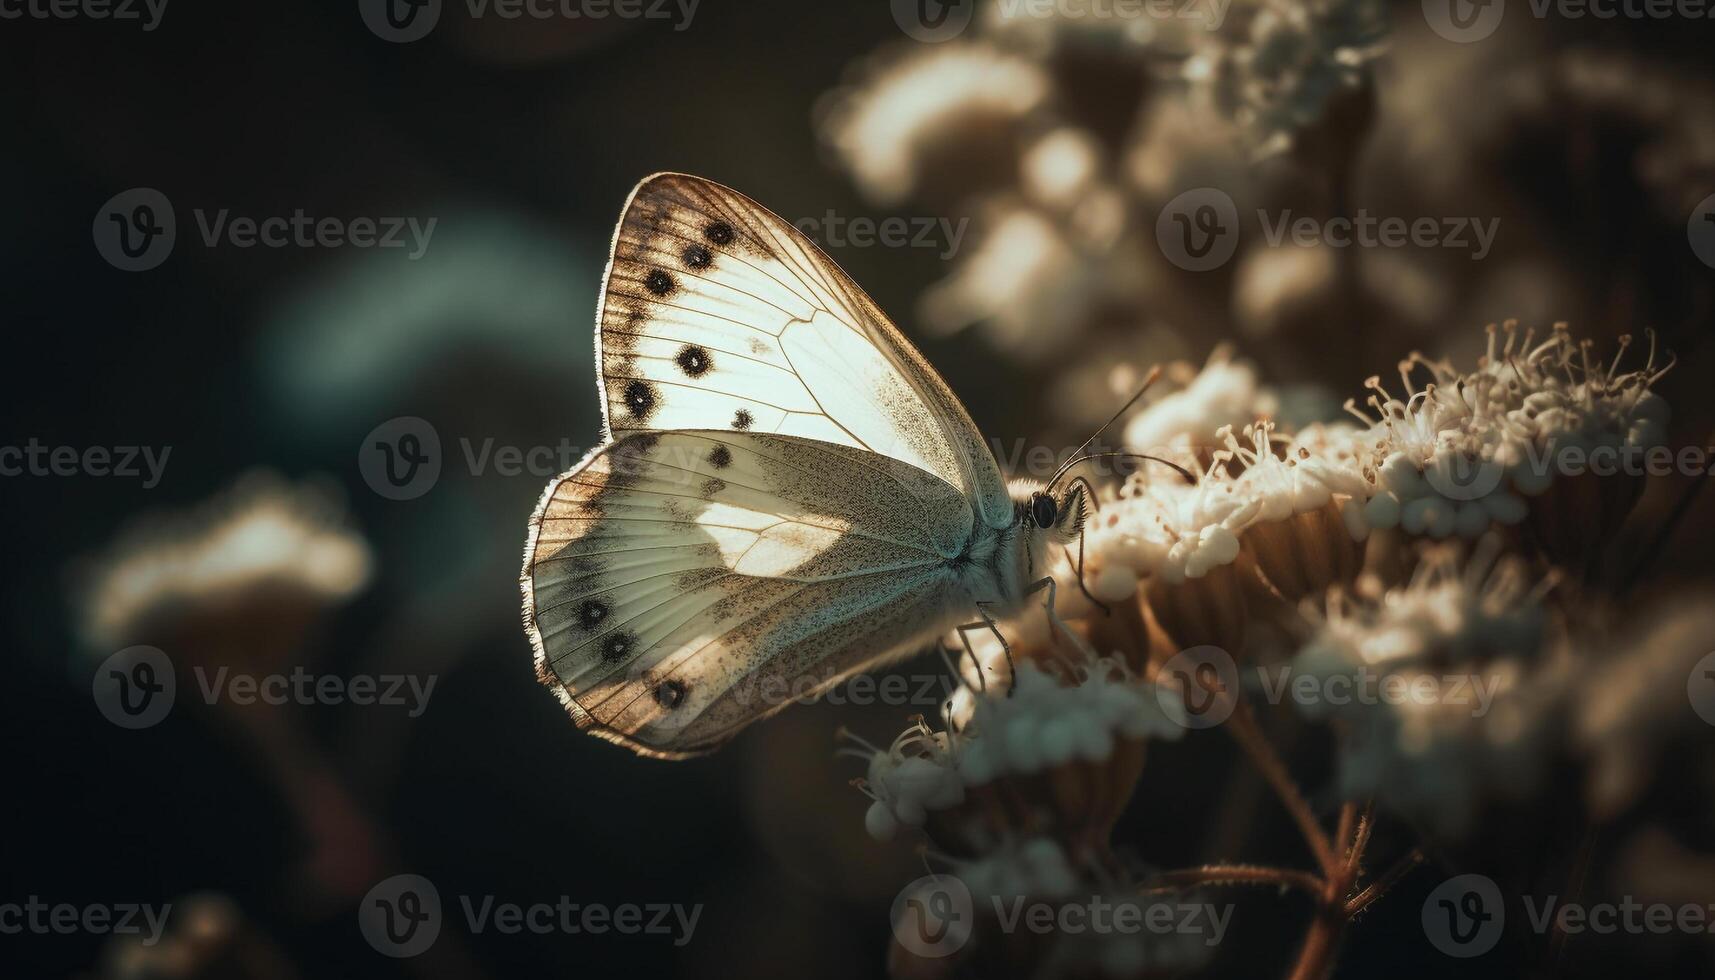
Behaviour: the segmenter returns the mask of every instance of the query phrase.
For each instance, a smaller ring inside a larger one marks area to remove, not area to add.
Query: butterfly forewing
[[[922,625],[911,605],[939,601],[930,586],[943,574],[948,554],[933,543],[936,529],[970,519],[967,504],[946,482],[904,463],[835,444],[760,433],[688,431],[634,434],[604,448],[551,485],[532,520],[525,570],[526,625],[536,644],[540,677],[560,690],[580,723],[646,753],[683,754],[713,746],[751,720],[891,652]],[[829,481],[829,473],[857,473],[862,479]]]
[[[704,428],[797,435],[858,448],[906,462],[940,477],[971,500],[974,516],[996,527],[1008,523],[1011,507],[992,455],[955,396],[868,297],[816,245],[785,221],[734,190],[685,174],[661,174],[644,180],[633,193],[617,230],[600,313],[599,348],[605,416],[614,438],[635,431]]]

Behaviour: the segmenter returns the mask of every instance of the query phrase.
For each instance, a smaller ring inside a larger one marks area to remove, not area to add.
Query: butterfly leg
[[[1096,598],[1087,587],[1084,576],[1085,530],[1081,522],[1078,531],[1079,548],[1075,566],[1080,591],[1093,604],[1102,610],[1105,615],[1111,615],[1111,608],[1105,603]],[[1093,486],[1083,476],[1073,478],[1072,485],[1082,487],[1084,499],[1088,501],[1092,513],[1096,510],[1097,503]],[[1071,559],[1070,550],[1065,548],[1068,560]]]
[[[969,657],[974,666],[977,677],[977,685],[976,689],[979,693],[986,692],[986,677],[983,672],[982,667],[963,630],[982,625],[973,623],[972,626],[958,627],[956,631],[963,646],[964,655]],[[968,686],[958,666],[959,650],[937,642],[937,648],[942,655],[956,685],[961,686]]]
[[[1105,616],[1111,616],[1112,611],[1109,605],[1096,598],[1089,590],[1084,578],[1084,553],[1085,549],[1084,534],[1080,529],[1079,536],[1079,548],[1075,563],[1075,567],[1079,588],[1083,595],[1093,604],[1102,610]],[[1070,549],[1066,549],[1067,557],[1071,559]]]
[[[966,631],[985,629],[993,633],[1002,646],[1009,667],[1009,678],[1016,679],[1016,665],[1013,659],[1010,644],[987,609],[986,601],[976,601],[976,606],[982,621],[959,626],[956,630],[966,650],[977,670],[979,678],[985,681],[984,691],[986,688],[986,678],[984,678],[982,665],[970,644]],[[1015,685],[1009,684],[1008,697],[1012,694]]]
[[[1072,642],[1074,646],[1093,660],[1096,656],[1094,651],[1084,639],[1074,631],[1060,618],[1055,609],[1055,603],[1057,584],[1053,576],[1046,576],[1027,586],[1021,595],[1027,597],[1036,592],[1046,589],[1047,595],[1044,606],[1052,634],[1055,629],[1067,636]]]

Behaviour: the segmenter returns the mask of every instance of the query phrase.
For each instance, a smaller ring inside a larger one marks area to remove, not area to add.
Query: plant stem
[[[1412,851],[1346,903],[1344,912],[1349,917],[1355,917],[1427,859],[1421,850],[1414,847]]]
[[[1243,865],[1206,865],[1201,867],[1164,872],[1151,878],[1149,890],[1161,890],[1202,885],[1264,885],[1285,888],[1295,888],[1314,897],[1321,895],[1326,884],[1315,875],[1300,870],[1265,866]]]
[[[1373,828],[1372,803],[1366,803],[1361,812],[1353,801],[1342,805],[1336,837],[1336,846],[1341,857],[1338,867],[1326,877],[1317,912],[1305,937],[1289,980],[1324,980],[1332,970],[1345,929],[1351,918],[1347,899],[1360,872],[1362,858]]]
[[[1241,699],[1226,726],[1244,751],[1271,785],[1280,801],[1296,824],[1316,859],[1325,879],[1340,873],[1341,865],[1336,852],[1283,762],[1267,741],[1249,705]]]

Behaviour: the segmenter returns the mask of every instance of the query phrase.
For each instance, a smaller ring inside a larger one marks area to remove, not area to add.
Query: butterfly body
[[[1045,567],[1049,547],[1076,537],[1084,501],[1077,490],[1058,500],[1042,489],[1004,483],[992,454],[951,391],[860,289],[791,225],[734,191],[687,175],[662,174],[640,183],[620,220],[598,320],[597,350],[608,442],[550,484],[532,518],[522,578],[525,623],[542,681],[559,694],[579,726],[647,755],[674,757],[710,750],[756,719],[823,691],[851,674],[922,649],[951,628],[1017,606]]]

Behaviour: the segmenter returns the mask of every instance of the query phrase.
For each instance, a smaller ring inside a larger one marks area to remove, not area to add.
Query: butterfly
[[[1053,579],[1045,575],[1050,548],[1078,538],[1085,518],[1088,482],[1078,478],[1056,497],[1061,470],[1045,486],[1004,480],[993,454],[954,393],[872,300],[800,230],[735,190],[698,177],[662,172],[636,185],[619,220],[603,284],[595,339],[605,443],[549,484],[529,522],[522,574],[523,616],[540,680],[556,692],[580,728],[649,756],[675,758],[710,752],[754,721],[862,671],[918,651],[953,630],[987,626],[1044,587],[1051,618]]]

